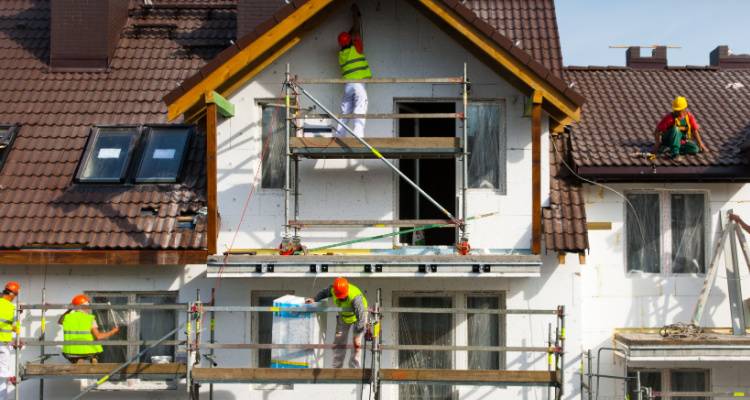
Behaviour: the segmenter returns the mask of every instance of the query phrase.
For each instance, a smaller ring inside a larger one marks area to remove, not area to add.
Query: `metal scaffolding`
[[[470,85],[467,73],[467,66],[465,62],[462,77],[432,78],[377,78],[356,80],[338,79],[299,79],[291,73],[290,65],[287,64],[284,84],[286,117],[285,130],[285,148],[286,160],[284,182],[284,234],[280,248],[283,255],[290,255],[303,250],[299,233],[301,227],[321,227],[342,226],[321,221],[306,221],[303,225],[299,220],[299,164],[300,154],[293,154],[290,144],[290,138],[297,137],[300,130],[296,122],[307,119],[330,119],[340,126],[375,158],[380,160],[405,182],[446,216],[448,223],[458,227],[460,233],[456,238],[456,249],[459,254],[468,254],[470,247],[468,241],[468,226],[467,201],[468,179],[468,125],[466,115],[468,107]],[[347,118],[380,119],[414,119],[447,118],[456,119],[462,122],[462,131],[459,156],[461,160],[456,179],[461,181],[461,209],[459,217],[455,216],[424,190],[385,156],[366,139],[355,134],[353,130],[341,120]],[[460,85],[463,112],[458,113],[337,114],[331,111],[310,93],[305,87],[306,85],[345,84],[348,83],[387,84],[421,84]],[[300,95],[305,97],[322,110],[323,114],[304,113],[299,104]],[[369,221],[347,221],[347,226],[373,226]],[[391,226],[395,227],[404,225],[398,221],[382,221],[377,227]],[[362,158],[360,153],[351,152],[348,156],[343,155],[336,158]],[[291,210],[291,197],[294,197],[294,209]],[[294,173],[292,177],[292,161]],[[290,213],[293,217],[290,221]],[[344,243],[335,246],[348,244]]]

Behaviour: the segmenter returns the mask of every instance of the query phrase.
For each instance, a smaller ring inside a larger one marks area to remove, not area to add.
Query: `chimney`
[[[238,0],[237,9],[237,37],[238,39],[251,32],[258,26],[270,18],[278,11],[287,4],[284,0]]]
[[[667,67],[667,46],[656,46],[652,51],[651,57],[642,57],[640,53],[640,47],[632,46],[626,50],[626,65],[631,68],[638,69],[662,69]]]
[[[750,69],[750,54],[731,54],[729,47],[725,45],[722,45],[715,48],[710,54],[710,65],[718,68],[727,69]]]
[[[72,69],[103,69],[108,67],[119,39],[122,28],[127,20],[129,0],[55,0],[50,2],[51,6],[50,13],[50,64],[51,68]]]

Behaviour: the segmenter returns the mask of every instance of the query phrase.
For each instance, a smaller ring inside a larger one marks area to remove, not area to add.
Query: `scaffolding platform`
[[[393,159],[428,159],[455,158],[460,156],[463,152],[460,138],[452,137],[409,137],[387,138],[368,138],[367,142],[377,149],[383,157]],[[374,159],[378,158],[372,151],[354,138],[308,137],[290,137],[289,142],[290,153],[293,157],[315,159]]]
[[[429,225],[449,225],[453,226],[458,225],[456,222],[445,219],[405,219],[403,220],[290,220],[289,224],[293,227],[301,229],[307,227],[415,227]]]
[[[192,380],[197,383],[280,383],[284,384],[301,383],[370,383],[372,374],[372,369],[336,369],[328,368],[306,369],[239,368],[193,368],[192,373]],[[559,374],[554,371],[516,371],[494,370],[452,370],[430,369],[380,369],[379,380],[384,383],[408,383],[412,382],[483,386],[491,385],[540,386],[554,386],[559,384]]]
[[[645,333],[617,332],[614,336],[614,343],[621,352],[615,353],[631,362],[676,361],[688,362],[693,361],[708,361],[725,362],[750,361],[750,336],[736,336],[726,332],[712,332],[708,331],[698,336],[681,338],[662,337],[659,333]]]
[[[208,258],[208,276],[237,277],[324,277],[329,276],[368,277],[539,277],[542,263],[539,255],[513,254],[463,255],[296,255],[289,256],[229,254],[222,256],[212,256]]]
[[[52,379],[56,378],[63,379],[99,379],[103,376],[107,375],[120,365],[115,363],[84,364],[28,363],[23,368],[21,375],[22,379]],[[134,363],[129,365],[120,373],[113,375],[113,377],[122,379],[147,377],[150,379],[168,379],[185,377],[188,369],[184,363],[168,363],[162,364],[140,363]]]

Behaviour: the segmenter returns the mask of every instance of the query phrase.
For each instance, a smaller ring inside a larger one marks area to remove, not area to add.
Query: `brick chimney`
[[[237,37],[238,39],[251,32],[258,26],[273,16],[273,14],[287,4],[284,0],[239,0],[237,6]]]
[[[51,7],[50,12],[50,64],[51,68],[72,69],[102,69],[108,67],[119,39],[122,28],[127,20],[129,0],[55,0],[50,2]]]
[[[715,48],[710,54],[710,65],[718,68],[727,69],[750,69],[750,54],[731,54],[729,47],[725,45],[722,45]]]
[[[632,46],[626,50],[626,65],[631,68],[638,69],[662,69],[667,67],[667,46],[657,46],[652,51],[651,57],[642,57],[640,53],[640,47]]]

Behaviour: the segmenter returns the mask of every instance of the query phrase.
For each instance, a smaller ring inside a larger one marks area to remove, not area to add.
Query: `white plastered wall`
[[[584,348],[593,350],[595,355],[597,347],[612,346],[612,336],[616,328],[660,327],[674,322],[689,322],[704,280],[704,274],[647,274],[626,272],[624,248],[626,233],[624,229],[625,205],[623,199],[609,191],[587,184],[584,189],[588,222],[612,222],[612,230],[589,230],[590,252],[586,264],[582,269],[583,293],[583,310]],[[616,184],[610,185],[622,194],[630,190],[654,190],[701,191],[707,195],[709,210],[706,220],[710,225],[707,234],[708,244],[706,254],[710,257],[719,227],[719,212],[731,209],[743,216],[750,215],[750,207],[747,201],[750,197],[750,185],[735,183],[689,183],[685,184]],[[707,327],[730,327],[730,319],[726,275],[722,262],[701,323]],[[721,364],[695,363],[680,366],[695,368],[714,368],[710,378],[716,391],[750,389],[746,377],[740,377],[731,370],[747,370],[747,363]],[[602,380],[600,399],[623,398],[623,385],[610,380]],[[603,374],[622,375],[625,367],[622,362],[613,360],[609,352],[603,352],[601,361]],[[750,296],[750,282],[745,261],[740,256],[740,274],[744,299]]]
[[[524,96],[405,1],[391,0],[376,2],[363,2],[365,52],[376,77],[433,77],[462,76],[464,62],[468,62],[473,99],[496,99],[504,103],[504,132],[507,136],[507,195],[501,195],[493,190],[471,190],[469,194],[469,216],[496,211],[498,215],[469,224],[472,247],[522,250],[530,248],[531,205],[531,119],[523,117]],[[221,121],[218,130],[218,197],[222,223],[218,244],[219,252],[232,248],[276,247],[281,241],[284,210],[283,191],[260,189],[258,172],[261,149],[261,112],[257,100],[281,97],[286,63],[290,64],[292,73],[302,78],[337,78],[338,74],[336,35],[351,25],[348,9],[344,7],[303,38],[302,42],[272,64],[228,99],[236,106],[236,117]],[[344,160],[306,161],[300,165],[300,219],[397,219],[397,181],[393,173],[379,161]],[[381,85],[369,84],[369,113],[393,113],[395,99],[460,99],[461,88],[457,85]],[[305,230],[302,236],[304,243],[310,246],[383,233],[387,230],[377,228],[359,229],[347,230]],[[312,85],[307,88],[328,107],[337,112],[342,91],[342,85]],[[549,196],[547,115],[543,116],[542,158],[542,202],[546,206]],[[397,134],[392,120],[368,120],[366,130],[366,137],[391,137]],[[389,238],[357,245],[366,248],[390,248],[394,241]],[[255,191],[241,220],[243,206],[254,187]],[[303,98],[302,105],[311,105],[310,101]]]

